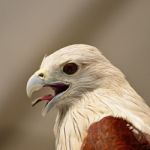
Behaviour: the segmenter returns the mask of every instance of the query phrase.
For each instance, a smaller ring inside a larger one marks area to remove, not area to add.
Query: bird
[[[34,106],[41,101],[45,101],[45,106],[43,107],[42,114],[44,116],[53,109],[57,109],[57,115],[54,126],[55,144],[56,150],[123,150],[145,150],[150,149],[150,108],[145,101],[132,87],[121,70],[112,64],[102,53],[97,47],[84,44],[73,44],[60,49],[49,55],[44,57],[39,69],[32,75],[27,82],[26,91],[29,98],[35,93],[48,88],[48,91],[37,98],[32,102],[32,106]]]

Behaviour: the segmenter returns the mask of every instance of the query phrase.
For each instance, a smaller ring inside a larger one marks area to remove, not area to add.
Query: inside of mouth
[[[55,96],[65,91],[69,88],[69,85],[61,83],[57,84],[54,84],[49,86],[53,88],[55,92]]]
[[[41,101],[47,101],[47,103],[46,104],[50,102],[55,96],[65,91],[69,88],[69,85],[62,83],[58,83],[56,84],[46,85],[41,89],[44,90],[44,89],[46,90],[40,93],[45,96],[41,96],[34,101],[32,102],[32,106],[34,106]]]

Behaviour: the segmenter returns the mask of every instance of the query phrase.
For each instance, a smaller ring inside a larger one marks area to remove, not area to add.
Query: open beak
[[[30,97],[31,99],[32,94],[37,91],[39,91],[44,88],[46,87],[50,88],[49,93],[45,95],[43,95],[37,98],[32,102],[32,106],[34,106],[41,101],[46,101],[46,104],[44,108],[43,107],[42,115],[45,116],[48,112],[60,99],[68,89],[69,87],[69,83],[64,82],[60,81],[58,81],[51,79],[46,80],[37,74],[35,74],[31,76],[27,83],[26,90],[28,97]]]

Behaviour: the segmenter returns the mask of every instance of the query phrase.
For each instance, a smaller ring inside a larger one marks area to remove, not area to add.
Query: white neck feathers
[[[149,133],[150,133],[150,111],[149,107],[145,104],[141,97],[132,89],[128,83],[126,83],[126,87],[118,89],[118,92],[108,89],[102,89],[100,88],[91,92],[84,94],[80,100],[72,106],[60,109],[57,117],[54,129],[55,133],[57,150],[79,150],[86,135],[87,131],[87,130],[91,124],[97,121],[98,121],[105,116],[111,115],[124,118],[131,122],[134,126],[144,132]]]

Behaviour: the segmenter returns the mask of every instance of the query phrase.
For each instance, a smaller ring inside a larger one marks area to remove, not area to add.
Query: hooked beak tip
[[[34,92],[42,88],[44,84],[44,80],[43,80],[36,75],[32,75],[29,79],[27,83],[26,90],[27,95],[30,99],[32,96],[33,92]]]

